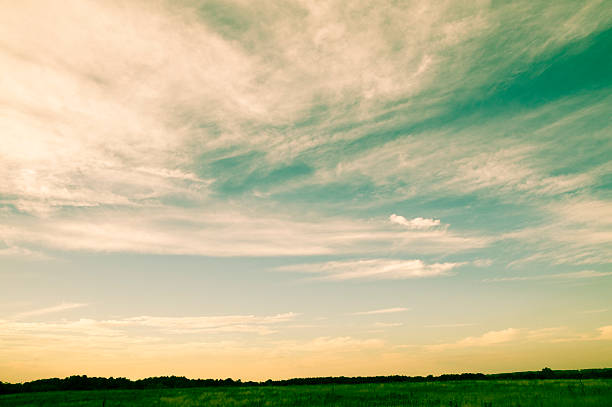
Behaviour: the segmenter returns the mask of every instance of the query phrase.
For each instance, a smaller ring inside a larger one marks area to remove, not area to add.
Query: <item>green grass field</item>
[[[449,407],[470,406],[486,407],[533,406],[543,407],[612,406],[612,379],[593,379],[589,380],[477,381],[333,385],[293,386],[275,387],[240,387],[143,390],[76,391],[16,394],[0,396],[0,406],[23,407],[27,406],[68,407],[165,406],[307,406],[311,407],[324,406],[445,406]]]

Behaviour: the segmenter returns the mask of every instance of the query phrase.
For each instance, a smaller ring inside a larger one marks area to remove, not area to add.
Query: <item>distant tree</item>
[[[549,379],[555,377],[555,374],[553,370],[547,367],[546,367],[542,369],[541,374],[541,378]]]

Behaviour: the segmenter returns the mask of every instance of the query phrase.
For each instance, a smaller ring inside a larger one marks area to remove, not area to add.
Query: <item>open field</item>
[[[217,406],[221,407],[244,406],[302,406],[306,407],[329,406],[396,406],[501,407],[536,406],[541,407],[612,406],[612,379],[592,379],[586,380],[479,381],[331,385],[204,388],[147,390],[66,391],[37,393],[15,394],[0,396],[0,407],[23,407],[30,406],[63,407],[173,406]]]

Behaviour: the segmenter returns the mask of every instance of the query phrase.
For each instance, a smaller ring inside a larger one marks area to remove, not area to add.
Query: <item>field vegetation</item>
[[[401,406],[422,407],[520,407],[536,406],[541,407],[596,407],[612,406],[612,379],[562,380],[479,380],[379,383],[269,386],[231,386],[171,389],[111,390],[56,391],[9,394],[0,396],[0,406],[13,407],[102,407],[149,407],[153,406],[170,407],[212,406],[217,407],[251,406],[332,407],[356,406],[389,407]]]

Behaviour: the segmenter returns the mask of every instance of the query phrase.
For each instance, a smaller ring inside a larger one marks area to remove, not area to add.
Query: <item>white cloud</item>
[[[402,216],[393,214],[388,218],[391,222],[413,229],[421,230],[424,229],[429,229],[440,226],[440,219],[431,219],[419,217],[415,218],[409,220]]]
[[[427,349],[433,351],[440,351],[463,348],[474,347],[481,347],[505,343],[516,340],[520,337],[520,329],[509,328],[503,330],[487,332],[480,336],[474,337],[467,337],[456,342],[432,345],[428,345]]]
[[[0,55],[3,76],[10,77],[1,95],[0,136],[0,201],[46,221],[14,226],[24,221],[9,214],[9,228],[0,237],[73,250],[180,252],[211,255],[266,254],[321,254],[351,251],[340,249],[343,229],[329,239],[336,243],[316,245],[313,237],[303,250],[298,237],[283,246],[282,229],[264,231],[254,241],[232,246],[230,241],[217,245],[218,231],[193,233],[201,225],[184,222],[178,238],[152,226],[149,211],[180,207],[167,202],[185,200],[203,212],[216,205],[209,192],[215,176],[195,173],[203,153],[224,148],[236,154],[247,151],[267,151],[262,166],[338,140],[358,138],[378,126],[366,120],[377,116],[388,101],[448,89],[439,79],[477,87],[494,71],[469,81],[458,81],[477,59],[471,57],[478,39],[487,39],[501,12],[476,3],[459,7],[425,1],[376,7],[354,4],[348,13],[343,2],[314,3],[301,0],[285,4],[233,2],[226,5],[230,14],[246,18],[239,31],[220,29],[217,21],[190,4],[124,3],[67,0],[61,7],[24,0],[0,12],[0,33],[5,45]],[[452,181],[439,187],[480,188],[511,186],[517,190],[564,192],[587,180],[579,176],[540,178],[538,172],[519,163],[530,156],[523,147],[468,157],[472,141],[447,148],[410,138],[393,142],[352,161],[317,169],[316,176],[341,172],[370,173],[380,184],[412,167],[428,174],[427,162],[439,163],[448,157],[451,164],[434,173]],[[430,250],[420,246],[422,240],[436,240],[437,250],[482,247],[486,241],[442,233],[439,219],[394,217],[396,223],[430,235],[417,236],[409,233],[383,239],[395,250],[409,246],[413,251]],[[567,23],[571,38],[582,38],[598,26],[591,20],[597,6],[575,12]],[[318,105],[335,107],[312,129],[272,130],[311,116],[312,107]],[[542,42],[558,29],[532,26],[524,34],[546,49],[561,45]],[[511,58],[531,60],[517,39],[508,42]],[[357,129],[330,135],[329,127],[354,122],[365,123]],[[460,60],[449,60],[447,50],[466,45]],[[144,219],[131,240],[123,232],[134,227],[133,218]],[[503,15],[519,20],[523,12],[510,6]],[[437,112],[427,104],[413,114],[421,120],[423,110]],[[51,238],[65,231],[69,235],[60,243]],[[228,215],[227,231],[237,228]],[[103,225],[92,220],[100,215],[107,220]],[[432,183],[425,178],[415,188]],[[254,231],[245,227],[243,237]]]
[[[581,279],[590,278],[605,277],[612,276],[612,272],[601,272],[590,270],[582,270],[584,271],[539,275],[525,276],[505,277],[484,279],[483,281],[488,282],[520,281],[537,280],[562,279]]]
[[[388,204],[390,200],[397,203],[410,199],[435,196],[453,196],[474,193],[514,204],[533,204],[537,201],[549,202],[547,198],[571,192],[578,194],[588,193],[604,175],[610,172],[610,164],[602,164],[582,172],[552,175],[560,164],[552,161],[542,152],[550,149],[549,145],[517,138],[505,137],[491,139],[490,134],[498,131],[500,121],[522,123],[541,117],[543,123],[548,123],[551,113],[562,109],[566,113],[568,104],[575,105],[579,112],[571,121],[587,121],[594,109],[601,118],[610,102],[609,98],[594,105],[585,102],[584,97],[575,97],[561,100],[521,114],[514,113],[482,122],[475,122],[465,129],[443,128],[431,128],[420,134],[406,134],[382,145],[367,149],[334,165],[334,169],[328,169],[324,179],[350,179],[355,176],[368,177],[384,192],[375,198]],[[426,113],[419,112],[411,121],[419,122]],[[394,185],[394,189],[385,189],[389,185]],[[577,126],[573,122],[565,125]],[[475,151],[474,145],[480,146]]]
[[[612,325],[607,325],[609,326],[604,326],[599,328],[599,335],[596,339],[603,340],[612,340]]]
[[[275,270],[285,271],[321,274],[321,279],[332,280],[337,280],[364,279],[370,280],[385,279],[403,279],[437,277],[451,274],[451,270],[463,264],[461,263],[441,263],[427,264],[420,260],[371,259],[366,260],[334,261],[323,263],[303,264],[279,267]]]
[[[198,219],[216,203],[209,192],[215,176],[196,172],[201,154],[224,147],[234,154],[247,151],[268,151],[261,165],[285,160],[307,150],[345,138],[357,138],[378,126],[368,122],[388,100],[416,94],[436,84],[441,75],[461,79],[462,73],[454,68],[469,69],[470,57],[448,64],[447,50],[464,44],[469,57],[475,39],[486,38],[499,13],[477,4],[459,7],[423,2],[374,8],[355,4],[348,13],[342,1],[323,5],[300,1],[283,5],[237,2],[226,4],[229,10],[250,20],[239,30],[230,34],[190,5],[80,1],[70,0],[60,8],[27,0],[6,8],[0,16],[0,34],[6,45],[0,56],[4,76],[12,78],[3,91],[0,124],[0,175],[6,182],[0,184],[1,202],[45,220],[29,224],[9,214],[8,230],[0,230],[0,237],[62,249],[220,255],[348,253],[353,240],[365,241],[370,228],[329,234],[322,227],[305,240],[296,237],[303,229],[296,226],[289,242],[283,245],[283,227],[266,229],[249,243],[216,242],[220,230],[205,231]],[[520,190],[567,191],[585,179],[575,176],[539,182],[537,170],[516,164],[529,156],[524,147],[466,157],[472,140],[441,150],[440,145],[406,138],[369,151],[352,161],[316,168],[316,176],[336,176],[344,172],[370,174],[382,185],[411,167],[417,174],[430,173],[428,163],[453,162],[435,173],[455,187],[480,188],[513,185]],[[484,247],[488,240],[445,233],[439,219],[417,217],[410,220],[394,213],[391,220],[408,228],[402,236],[375,234],[396,253],[406,249],[425,252]],[[182,218],[181,231],[170,236],[147,214],[182,207],[167,202],[184,200],[200,208],[193,223]],[[312,130],[271,131],[310,115],[314,104],[337,107]],[[328,129],[339,122],[365,122],[359,129],[330,135]],[[526,35],[549,39],[549,30],[535,26]],[[412,183],[416,189],[432,190],[437,183],[425,179]],[[570,26],[576,31],[577,21],[593,29],[593,23],[575,15]],[[237,232],[231,216],[227,216],[226,230]],[[318,246],[314,234],[329,236],[328,241]],[[255,234],[246,221],[242,236]],[[279,221],[268,207],[263,216]],[[67,231],[67,238],[58,243],[54,237]],[[435,111],[428,106],[412,114],[421,119],[422,110]],[[519,46],[512,57],[527,56]],[[517,19],[518,11],[509,7],[508,12]],[[585,27],[573,36],[588,35]],[[135,238],[128,238],[127,230],[134,230]],[[244,202],[237,211],[247,212]],[[340,243],[348,232],[348,244]],[[101,216],[105,223],[91,220]],[[409,232],[423,231],[422,237]]]
[[[362,311],[353,313],[352,315],[375,315],[382,314],[395,313],[409,311],[410,309],[411,308],[399,307],[393,307],[395,308],[374,309],[376,310]]]
[[[0,249],[0,258],[4,257],[7,258],[15,258],[31,260],[37,261],[46,260],[50,260],[51,257],[41,252],[17,246],[8,246]]]
[[[606,264],[612,262],[612,247],[609,243],[612,239],[612,209],[612,203],[604,200],[583,197],[568,199],[544,206],[547,216],[540,226],[531,227],[505,234],[502,238],[524,242],[537,249],[536,254],[516,260],[510,266],[519,265],[526,262],[542,260],[558,264],[573,264],[577,265],[600,264]]]
[[[433,77],[440,53],[451,45],[439,40],[432,24],[441,24],[453,33],[453,44],[470,39],[484,24],[481,16],[463,18],[460,22],[445,20],[454,10],[422,3],[417,14],[412,6],[390,5],[380,8],[354,5],[354,12],[346,13],[343,2],[334,2],[324,6],[298,1],[285,4],[232,2],[225,5],[232,16],[242,15],[246,19],[234,36],[220,28],[214,16],[205,16],[204,9],[184,4],[153,4],[137,1],[118,5],[112,2],[68,0],[60,7],[25,0],[4,8],[0,18],[0,35],[5,41],[0,57],[3,74],[11,79],[3,88],[0,127],[0,175],[7,181],[0,186],[0,192],[21,210],[43,216],[62,206],[131,205],[173,194],[205,195],[208,181],[187,170],[201,152],[231,146],[247,151],[254,148],[270,151],[269,158],[291,155],[329,140],[327,134],[259,131],[268,124],[282,125],[308,115],[315,100],[340,106],[353,104],[356,95],[363,103],[351,117],[364,115],[383,99],[420,91]],[[391,19],[399,26],[389,32]]]
[[[425,349],[429,351],[443,351],[467,348],[492,346],[531,342],[552,343],[612,340],[612,326],[605,326],[598,328],[594,331],[586,332],[577,332],[570,330],[568,327],[563,326],[559,327],[555,327],[532,329],[524,329],[511,328],[495,331],[490,331],[478,336],[472,336],[464,338],[454,342],[426,345]]]
[[[448,253],[487,245],[491,239],[483,237],[464,236],[436,231],[389,231],[383,222],[375,222],[342,218],[293,219],[289,214],[278,213],[274,214],[252,212],[248,215],[235,208],[216,204],[206,210],[182,208],[158,208],[121,210],[107,209],[89,209],[86,215],[70,215],[65,218],[58,216],[43,219],[21,216],[10,218],[0,226],[0,238],[22,246],[33,245],[68,251],[124,252],[209,255],[218,256],[253,256],[300,255],[379,252],[381,247],[393,252]]]
[[[460,346],[484,346],[511,341],[517,337],[519,332],[517,329],[511,328],[506,329],[498,331],[490,331],[486,333],[479,337],[468,337],[456,343]]]
[[[307,221],[267,208],[256,210],[238,201],[229,209],[209,194],[214,175],[196,172],[201,154],[224,148],[236,153],[256,150],[269,151],[261,165],[283,160],[305,150],[331,141],[325,128],[337,121],[324,122],[317,131],[291,132],[260,131],[268,125],[284,125],[309,114],[314,99],[330,105],[346,103],[339,95],[372,95],[372,104],[380,104],[379,97],[419,90],[437,62],[434,50],[446,47],[429,28],[419,34],[434,47],[427,47],[400,32],[388,33],[389,17],[406,28],[406,20],[427,28],[450,11],[423,3],[418,18],[411,7],[363,8],[364,13],[346,14],[340,3],[324,7],[298,2],[282,12],[286,19],[277,19],[278,6],[259,4],[257,16],[268,23],[255,23],[238,39],[228,39],[191,6],[83,1],[68,0],[61,8],[25,0],[0,12],[0,36],[6,40],[0,58],[3,75],[11,78],[2,92],[0,123],[0,178],[0,202],[28,215],[3,212],[0,239],[18,243],[21,251],[4,249],[0,254],[28,256],[29,245],[62,250],[219,255],[301,255],[362,252],[365,246],[388,246],[390,251],[439,252],[486,246],[488,239],[427,231],[422,235],[386,231],[382,225],[334,219]],[[389,50],[389,34],[403,47],[390,63],[383,64],[377,49]],[[445,22],[456,42],[470,37],[470,30],[451,30],[456,22]],[[272,42],[244,48],[253,37]],[[237,11],[249,10],[250,4],[234,3]],[[355,24],[367,24],[371,31],[355,30]],[[421,230],[429,220],[414,223]],[[292,30],[297,20],[303,31]],[[415,74],[405,76],[409,65]],[[339,135],[353,139],[358,134]]]
[[[44,321],[46,322],[36,321],[27,322],[16,320],[0,320],[0,331],[4,339],[27,338],[32,341],[47,339],[60,340],[64,338],[105,337],[122,337],[123,333],[121,331],[108,326],[102,321],[86,318],[74,320]]]
[[[588,314],[601,313],[607,312],[608,310],[607,308],[603,308],[601,309],[597,309],[585,310],[578,313],[584,314]]]
[[[292,312],[270,316],[260,317],[253,315],[209,316],[193,317],[165,317],[143,316],[133,317],[116,320],[112,320],[102,321],[102,324],[110,326],[129,327],[135,327],[139,326],[156,329],[166,333],[179,334],[189,334],[206,332],[211,333],[244,332],[249,332],[261,334],[268,334],[276,332],[271,326],[282,323],[292,321],[296,318],[298,314]]]
[[[294,313],[286,313],[268,316],[243,315],[180,317],[139,316],[116,319],[106,319],[98,320],[87,318],[82,318],[77,320],[41,321],[24,322],[17,319],[58,312],[83,306],[83,304],[63,304],[58,306],[20,314],[13,320],[0,320],[0,330],[4,338],[28,336],[51,338],[72,337],[78,338],[99,336],[117,338],[160,338],[166,335],[178,336],[200,334],[217,334],[240,333],[266,335],[276,332],[275,327],[295,320],[298,314]]]
[[[559,215],[565,222],[573,224],[581,224],[606,226],[608,227],[612,226],[612,205],[609,201],[592,199],[588,200],[572,200],[560,203],[550,205],[549,209]]]
[[[534,145],[518,144],[497,151],[480,153],[481,154],[460,158],[454,162],[456,175],[444,183],[445,187],[467,192],[485,189],[506,192],[529,192],[530,196],[545,195],[553,195],[577,190],[593,183],[593,174],[583,173],[572,175],[546,176],[534,163],[537,159],[538,149]]]
[[[57,305],[29,311],[22,312],[17,314],[12,318],[19,319],[49,314],[56,313],[83,307],[87,306],[89,304],[81,303],[62,303]]]

